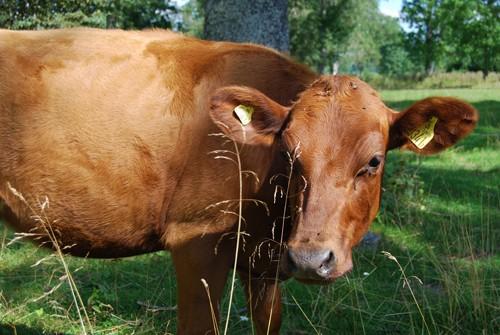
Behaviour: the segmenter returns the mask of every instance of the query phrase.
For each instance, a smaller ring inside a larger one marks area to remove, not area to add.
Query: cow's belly
[[[35,220],[33,216],[27,216],[25,212],[14,213],[9,206],[4,205],[0,214],[0,219],[16,230],[23,233],[29,239],[42,246],[54,249],[59,248],[62,252],[82,257],[107,258],[125,257],[165,249],[160,237],[151,229],[143,230],[134,229],[131,234],[126,235],[127,227],[109,224],[105,224],[98,218],[86,218],[81,216],[75,221],[70,221],[72,217],[66,212],[59,210],[42,211],[43,222]],[[52,215],[63,215],[63,219],[59,220],[53,219]],[[46,212],[50,213],[45,217]]]
[[[101,257],[122,256],[156,250],[160,247],[162,213],[167,175],[154,166],[160,163],[151,162],[140,164],[126,155],[120,156],[117,148],[117,154],[91,162],[75,155],[64,153],[63,147],[53,147],[48,150],[40,149],[39,152],[12,160],[9,168],[1,170],[0,177],[1,186],[0,197],[4,199],[8,209],[6,217],[17,230],[34,234],[33,239],[37,240],[37,234],[46,235],[50,232],[64,246],[73,246],[67,250],[74,254]],[[113,164],[120,158],[124,159],[120,165]],[[4,159],[0,157],[0,162],[6,165]],[[47,242],[46,237],[39,242]]]
[[[64,246],[74,245],[69,251],[74,254],[101,257],[125,256],[159,249],[165,205],[176,172],[174,168],[176,159],[168,155],[169,150],[175,151],[174,145],[170,148],[163,146],[163,150],[156,150],[138,136],[128,136],[111,132],[109,142],[104,136],[89,144],[79,135],[77,130],[64,132],[64,139],[52,136],[56,131],[40,132],[34,126],[30,135],[17,138],[15,133],[10,133],[0,125],[2,139],[8,138],[8,142],[19,142],[12,148],[2,148],[0,158],[0,195],[18,220],[11,220],[17,229],[25,232],[46,234],[48,225]],[[33,216],[39,216],[42,220],[33,220]]]

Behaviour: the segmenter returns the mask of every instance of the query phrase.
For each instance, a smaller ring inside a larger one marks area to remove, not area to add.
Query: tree
[[[402,44],[403,32],[397,20],[380,13],[377,0],[347,0],[343,1],[331,0],[312,1],[302,0],[291,0],[290,16],[289,17],[292,54],[321,73],[333,71],[334,64],[338,64],[341,72],[348,72],[362,75],[366,72],[378,71],[383,60],[382,48],[390,44]]]
[[[401,43],[403,35],[402,29],[396,19],[384,15],[379,11],[377,1],[369,0],[365,0],[362,7],[350,14],[358,18],[356,23],[344,46],[340,45],[341,53],[339,57],[342,71],[347,71],[361,75],[365,72],[375,72],[379,70],[384,55],[381,51],[388,45]]]
[[[446,14],[441,9],[442,0],[403,0],[402,14],[403,20],[409,23],[410,27],[413,31],[409,33],[409,40],[412,45],[412,51],[417,57],[417,59],[422,59],[425,71],[430,74],[434,71],[436,64],[440,62],[443,52],[442,36],[443,18]]]
[[[71,0],[59,0],[55,1],[39,0],[1,0],[0,5],[0,27],[15,29],[32,29],[55,28],[82,26],[98,27],[102,28],[111,27],[130,29],[139,29],[150,27],[171,28],[171,14],[175,13],[176,9],[169,1],[161,0],[146,0],[139,2],[132,0],[119,0],[115,1],[103,0],[89,0],[85,1]]]
[[[365,1],[357,0],[320,0],[316,1],[300,0],[290,0],[290,21],[291,53],[302,61],[314,68],[320,73],[332,71],[333,63],[337,61],[356,24],[358,19],[355,13],[362,8]]]
[[[120,0],[116,1],[102,0],[94,0],[102,5],[102,10],[108,13],[108,27],[113,27],[127,29],[160,28],[172,28],[173,24],[172,19],[173,14],[177,13],[177,8],[167,0]]]
[[[205,18],[204,27],[204,39],[242,42],[251,42],[266,45],[282,51],[289,51],[288,23],[287,17],[288,7],[288,0],[277,0],[273,1],[261,0],[247,1],[249,0],[204,0],[204,7]]]
[[[414,65],[411,60],[408,52],[402,43],[394,43],[385,45],[381,49],[381,54],[382,60],[380,66],[380,72],[384,74],[393,77],[402,77],[416,72]]]
[[[449,14],[444,18],[447,28],[444,32],[444,37],[448,45],[447,52],[450,67],[468,68],[474,70],[481,70],[484,78],[488,75],[489,71],[500,69],[500,23],[499,25],[500,2],[496,0],[478,0],[474,1],[460,0],[447,0],[443,2],[443,10]]]
[[[500,5],[499,0],[406,0],[403,4],[403,19],[410,23],[410,27],[414,29],[409,35],[408,41],[412,43],[412,53],[424,60],[424,65],[427,73],[431,73],[435,64],[442,65],[446,68],[471,69],[481,69],[485,78],[490,70],[499,69],[500,33],[499,17]]]
[[[204,22],[204,12],[203,8],[204,4],[201,0],[189,0],[185,5],[180,8],[180,12],[182,17],[180,28],[180,31],[188,35],[194,36],[199,38],[203,38]]]

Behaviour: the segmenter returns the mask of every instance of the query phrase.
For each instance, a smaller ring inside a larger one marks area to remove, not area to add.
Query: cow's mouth
[[[333,283],[337,278],[338,277],[334,277],[325,279],[315,279],[305,278],[295,277],[293,278],[301,283],[309,285],[327,285]]]
[[[338,279],[345,276],[349,273],[350,273],[352,269],[348,269],[350,270],[340,273],[336,272],[331,275],[327,277],[321,278],[302,277],[297,275],[292,275],[293,278],[298,281],[305,284],[320,285],[326,285],[330,284],[334,282]]]
[[[331,283],[343,276],[352,270],[352,261],[344,261],[340,263],[336,262],[332,252],[320,253],[319,259],[324,260],[319,262],[314,260],[314,253],[311,257],[311,253],[301,253],[299,258],[290,253],[290,249],[288,249],[282,257],[280,266],[281,270],[280,272],[289,277],[291,277],[302,283],[318,285],[326,285]]]

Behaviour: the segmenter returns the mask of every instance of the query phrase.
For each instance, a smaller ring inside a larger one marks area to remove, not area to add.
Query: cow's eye
[[[375,156],[369,161],[368,166],[372,168],[376,168],[380,165],[381,161],[381,160],[380,156]]]
[[[374,175],[377,171],[380,165],[383,160],[383,156],[378,154],[374,156],[370,159],[370,160],[364,167],[360,169],[356,175],[356,177],[359,177],[365,175],[370,175],[368,176]]]

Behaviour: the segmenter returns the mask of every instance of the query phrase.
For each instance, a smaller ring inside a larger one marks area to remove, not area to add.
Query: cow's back
[[[282,85],[296,85],[295,91],[302,83],[265,76],[265,70],[251,74],[252,60],[261,56],[244,57],[247,63],[237,59],[242,55],[262,52],[263,48],[212,43],[186,38],[166,31],[131,32],[83,29],[41,32],[0,32],[0,196],[19,219],[17,229],[29,231],[32,224],[30,211],[8,187],[8,183],[23,194],[36,213],[41,211],[39,204],[47,197],[50,205],[44,212],[60,234],[63,244],[76,244],[72,253],[85,254],[90,251],[93,256],[120,256],[159,249],[169,206],[176,212],[192,205],[171,201],[177,187],[181,189],[185,198],[189,198],[190,180],[183,180],[188,159],[205,152],[198,147],[193,154],[193,144],[201,144],[213,128],[203,107],[210,92],[219,85],[241,83],[260,88],[284,103],[291,98],[276,88]],[[266,50],[266,56],[288,64],[282,56]],[[208,188],[210,175],[200,181],[200,187]],[[219,190],[215,197],[224,198],[224,192]],[[197,174],[196,169],[188,171],[188,177]],[[235,56],[224,58],[229,52]]]

